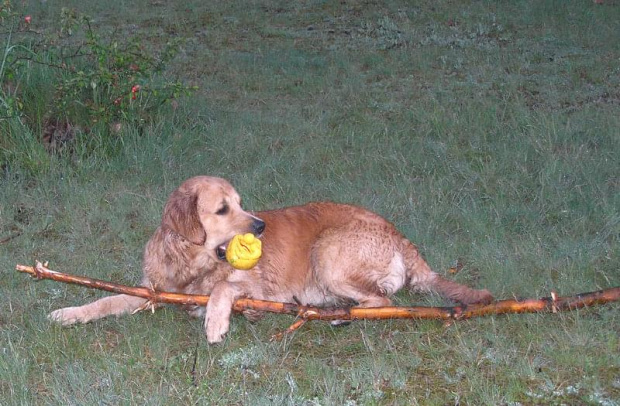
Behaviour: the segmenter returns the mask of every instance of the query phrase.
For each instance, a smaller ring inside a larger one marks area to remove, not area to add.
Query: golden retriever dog
[[[453,301],[465,304],[491,302],[494,297],[486,290],[476,290],[446,279],[431,270],[414,245],[398,232],[393,225],[378,215],[356,206],[326,202],[319,202],[252,214],[242,209],[240,196],[228,182],[219,178],[200,176],[185,181],[169,198],[164,209],[161,223],[144,249],[142,285],[156,290],[211,295],[206,309],[189,309],[193,315],[205,315],[205,332],[209,343],[221,342],[228,330],[233,301],[243,297],[275,301],[294,302],[317,306],[352,304],[364,307],[390,306],[390,296],[404,286],[422,290],[432,290]],[[67,325],[79,322],[84,323],[106,316],[132,312],[146,305],[146,299],[116,294],[82,306],[59,309],[50,314],[50,319]],[[234,235],[250,232],[262,239],[263,254],[258,264],[248,271],[234,269],[225,260],[226,245]],[[259,318],[259,312],[245,312],[249,319]]]

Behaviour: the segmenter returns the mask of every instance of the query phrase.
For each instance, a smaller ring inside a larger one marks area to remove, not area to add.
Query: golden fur
[[[250,214],[241,208],[239,195],[226,180],[200,175],[188,180],[172,193],[165,206],[161,224],[147,244],[144,252],[142,285],[158,290],[211,295],[206,309],[189,309],[193,315],[205,314],[205,333],[210,344],[221,341],[228,330],[232,303],[241,297],[317,305],[331,305],[346,302],[366,307],[386,306],[391,303],[389,296],[406,285],[416,289],[433,290],[454,301],[464,303],[489,302],[494,299],[487,290],[475,290],[448,280],[433,272],[419,254],[416,246],[403,237],[392,224],[379,216],[362,208],[350,205],[322,202]],[[63,324],[83,323],[109,315],[118,315],[136,310],[146,303],[145,299],[116,294],[83,306],[60,309],[50,313],[50,318]],[[234,235],[248,232],[259,235],[263,243],[263,255],[257,266],[248,271],[235,270],[221,258],[227,243]],[[245,312],[252,320],[260,316],[258,312]]]

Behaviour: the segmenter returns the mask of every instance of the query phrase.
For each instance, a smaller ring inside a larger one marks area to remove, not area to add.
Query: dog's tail
[[[491,303],[494,299],[489,290],[477,290],[447,279],[433,271],[422,257],[414,244],[403,238],[403,246],[402,253],[405,266],[410,287],[417,290],[431,290],[438,293],[444,297],[453,301],[464,304],[479,303]]]

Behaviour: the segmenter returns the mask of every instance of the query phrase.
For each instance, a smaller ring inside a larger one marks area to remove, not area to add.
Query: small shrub
[[[54,104],[57,108],[55,116],[70,115],[77,117],[85,115],[85,125],[102,121],[109,124],[121,121],[130,122],[140,122],[152,119],[158,107],[190,92],[190,88],[178,81],[171,81],[160,78],[168,63],[174,58],[180,45],[178,40],[169,41],[159,55],[153,55],[145,46],[134,39],[123,41],[113,37],[109,40],[103,40],[92,26],[92,19],[75,11],[63,8],[61,15],[61,36],[83,34],[84,39],[71,47],[79,49],[76,53],[56,52],[61,71]],[[71,60],[59,56],[73,54]]]
[[[80,145],[80,153],[94,153],[94,145],[105,148],[97,148],[98,153],[109,154],[123,133],[123,126],[142,126],[158,120],[161,106],[169,104],[173,110],[176,106],[176,99],[189,94],[193,89],[176,80],[167,79],[165,72],[167,66],[177,53],[180,45],[179,40],[171,40],[157,54],[136,39],[112,37],[107,41],[95,28],[91,18],[72,9],[62,8],[59,28],[54,32],[45,35],[36,30],[36,22],[31,16],[15,11],[10,0],[5,0],[0,6],[0,116],[0,130],[4,135],[0,141],[0,165],[5,167],[20,157],[19,148],[40,149],[42,143],[48,152],[64,153],[68,151],[75,152],[74,144],[89,139],[79,134],[94,134],[99,142]],[[25,143],[24,134],[30,134]],[[32,141],[40,145],[31,145]]]

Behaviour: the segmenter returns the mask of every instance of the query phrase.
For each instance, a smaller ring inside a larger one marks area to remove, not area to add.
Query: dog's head
[[[266,223],[242,209],[240,197],[234,188],[225,179],[205,176],[198,176],[187,180],[176,190],[170,196],[165,206],[162,218],[162,229],[171,231],[187,240],[193,244],[203,246],[208,250],[214,253],[220,259],[224,259],[227,245],[235,234],[252,233],[259,237],[264,230]]]

